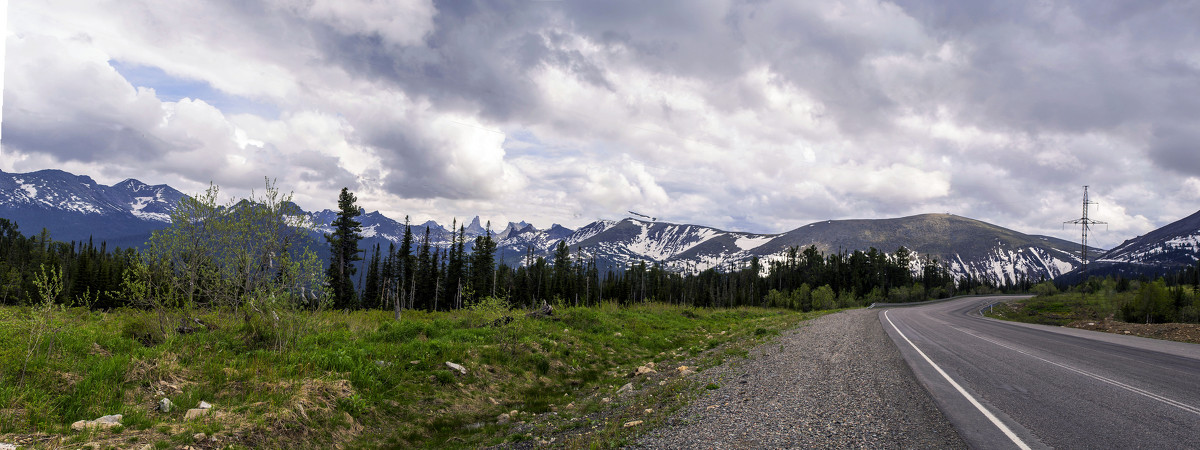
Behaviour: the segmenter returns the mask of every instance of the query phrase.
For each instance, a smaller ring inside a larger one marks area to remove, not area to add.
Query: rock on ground
[[[90,428],[96,428],[105,429],[115,427],[121,425],[120,422],[123,417],[121,414],[103,416],[94,420],[82,420],[72,423],[72,430],[81,431]]]
[[[714,383],[720,387],[701,396],[659,428],[643,436],[634,447],[661,448],[966,448],[953,427],[937,408],[926,390],[921,386],[882,327],[876,310],[852,310],[813,319],[752,350],[748,360],[716,367],[699,374],[701,384]]]

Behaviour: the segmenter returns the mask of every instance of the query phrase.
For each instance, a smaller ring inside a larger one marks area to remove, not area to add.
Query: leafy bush
[[[123,326],[122,335],[130,339],[140,342],[143,346],[152,347],[161,344],[165,339],[165,337],[162,326],[151,316],[147,314],[136,314]]]
[[[490,325],[505,317],[509,317],[511,312],[511,307],[507,300],[502,298],[488,296],[480,299],[467,308],[468,316],[471,326],[480,327]]]

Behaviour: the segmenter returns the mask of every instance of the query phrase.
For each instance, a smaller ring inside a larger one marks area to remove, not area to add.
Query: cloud
[[[1140,233],[1193,209],[1198,164],[1193,157],[1200,97],[1186,94],[1200,81],[1200,37],[1190,31],[1200,18],[1196,5],[1170,2],[784,2],[700,1],[526,2],[268,0],[264,2],[175,2],[168,7],[144,1],[14,3],[4,110],[4,147],[20,158],[9,167],[55,164],[87,171],[97,179],[145,176],[257,188],[263,175],[277,177],[311,208],[331,207],[339,187],[352,187],[366,207],[426,220],[480,215],[576,226],[638,207],[670,220],[760,231],[780,231],[816,220],[951,212],[1027,231],[1072,238],[1060,223],[1076,216],[1079,186],[1090,185],[1104,197],[1114,232]]]
[[[391,2],[384,2],[364,0],[278,0],[272,2],[275,7],[305,18],[326,24],[340,33],[380,38],[384,42],[391,45],[417,45],[433,28],[432,18],[436,10],[429,0],[415,0]]]
[[[1192,176],[1200,175],[1200,148],[1200,130],[1194,128],[1196,124],[1192,123],[1188,127],[1171,124],[1158,125],[1153,128],[1148,144],[1148,155],[1155,164],[1162,169]]]

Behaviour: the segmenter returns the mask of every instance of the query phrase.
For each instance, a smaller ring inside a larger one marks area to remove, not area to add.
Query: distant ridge
[[[151,231],[164,227],[169,221],[169,215],[183,194],[168,185],[148,185],[134,179],[127,179],[111,186],[100,185],[89,177],[71,174],[60,170],[42,170],[28,173],[14,173],[0,172],[0,216],[16,222],[23,234],[36,235],[44,228],[50,231],[52,238],[61,241],[82,241],[94,236],[96,241],[107,241],[111,249],[117,246],[126,247],[143,245]]]
[[[1088,276],[1122,275],[1128,277],[1157,277],[1190,265],[1196,265],[1200,260],[1200,210],[1186,217],[1140,236],[1125,241],[1116,247],[1102,254],[1090,263],[1086,275],[1081,268],[1064,275],[1060,281],[1066,283],[1077,282]]]
[[[497,260],[510,265],[523,264],[527,255],[549,258],[560,240],[571,248],[573,257],[589,258],[607,269],[619,270],[637,261],[660,265],[668,270],[688,272],[742,267],[755,257],[765,264],[780,258],[789,247],[815,246],[824,253],[874,249],[889,253],[904,245],[920,258],[932,258],[944,263],[954,275],[1001,283],[1059,277],[1079,266],[1079,245],[1056,238],[1025,234],[985,222],[948,214],[925,214],[899,218],[821,221],[776,235],[727,231],[705,226],[633,219],[600,220],[573,230],[556,224],[542,230],[521,220],[490,231],[498,243]],[[58,240],[82,240],[90,236],[121,246],[143,245],[151,231],[167,226],[168,215],[183,194],[167,185],[151,186],[131,178],[111,186],[98,185],[90,178],[56,170],[46,170],[22,174],[0,173],[0,216],[16,221],[24,232],[34,234],[44,227]],[[1107,262],[1136,262],[1149,266],[1195,261],[1197,214],[1164,229],[1130,241],[1102,257]],[[382,250],[402,239],[405,225],[376,211],[363,213],[364,250],[378,244]],[[431,244],[444,249],[450,245],[455,231],[433,220],[411,226],[415,242],[420,242],[428,226]],[[324,234],[336,215],[331,209],[313,212],[295,211],[306,216]],[[476,237],[488,233],[479,216],[464,224],[469,248]],[[1152,259],[1148,255],[1176,255],[1183,256]],[[1159,248],[1142,242],[1160,242]]]

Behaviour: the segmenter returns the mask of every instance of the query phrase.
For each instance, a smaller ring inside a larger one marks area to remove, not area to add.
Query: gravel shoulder
[[[749,358],[709,369],[698,375],[702,386],[711,383],[716,386],[635,443],[634,448],[963,448],[967,446],[913,374],[879,322],[877,311],[860,309],[841,312],[806,321],[772,341],[752,349]]]

